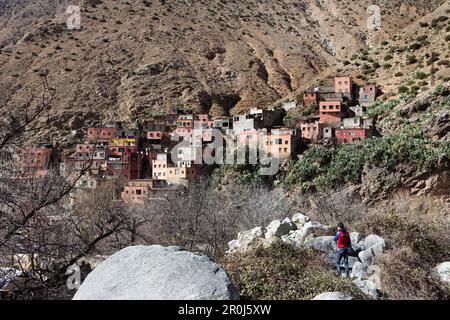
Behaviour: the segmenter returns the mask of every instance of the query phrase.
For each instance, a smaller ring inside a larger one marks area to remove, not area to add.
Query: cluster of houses
[[[161,192],[166,192],[170,185],[185,185],[194,180],[204,171],[206,165],[198,160],[197,147],[200,140],[200,149],[204,150],[217,139],[216,132],[221,133],[225,137],[232,137],[237,146],[254,145],[262,146],[265,153],[274,155],[281,160],[295,158],[306,144],[323,143],[330,140],[340,143],[353,143],[362,141],[374,134],[373,120],[364,116],[366,108],[375,102],[378,94],[377,88],[372,85],[357,89],[351,77],[335,77],[333,87],[323,87],[315,88],[304,93],[303,100],[303,107],[312,107],[317,111],[305,117],[298,123],[287,128],[284,122],[286,111],[282,108],[261,109],[257,108],[251,109],[248,113],[231,117],[211,117],[207,114],[171,114],[162,119],[143,124],[136,128],[128,128],[119,122],[97,127],[88,127],[70,157],[61,162],[53,145],[32,146],[24,150],[26,160],[21,165],[28,171],[40,176],[45,175],[51,167],[59,166],[70,172],[84,172],[83,177],[78,180],[76,187],[80,189],[95,189],[103,182],[120,177],[124,178],[127,182],[120,196],[121,200],[128,203],[142,203],[148,199],[161,197]],[[173,150],[181,141],[187,142],[185,147],[177,149],[174,158]]]
[[[316,112],[300,121],[300,129],[303,140],[312,143],[334,140],[339,144],[360,142],[376,133],[373,120],[365,116],[367,108],[374,104],[380,92],[375,85],[368,85],[363,87],[359,87],[354,84],[350,76],[334,78],[334,87],[319,87],[306,91],[303,96],[303,107],[308,107],[315,106]]]

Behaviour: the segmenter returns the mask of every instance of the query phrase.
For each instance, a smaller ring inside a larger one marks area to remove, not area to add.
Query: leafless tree
[[[137,219],[131,220],[122,204],[116,201],[117,187],[113,182],[92,194],[77,194],[74,201],[77,181],[88,171],[92,164],[92,159],[85,162],[78,171],[63,176],[58,167],[53,167],[44,177],[22,172],[20,156],[30,137],[51,124],[50,111],[56,91],[49,86],[45,74],[42,78],[43,92],[41,96],[32,95],[25,103],[15,108],[1,107],[3,116],[0,120],[0,192],[0,266],[20,268],[26,276],[19,286],[15,280],[15,295],[20,298],[49,297],[65,282],[65,273],[68,267],[90,254],[108,254],[112,250],[126,246],[129,242],[130,236],[125,234],[133,231],[141,223]]]
[[[181,187],[169,193],[161,200],[156,201],[151,199],[141,208],[149,215],[148,220],[142,227],[147,228],[145,232],[140,232],[148,235],[147,241],[157,243],[169,245],[179,245],[189,250],[201,251],[212,257],[221,256],[227,248],[227,243],[236,237],[239,232],[261,225],[266,225],[273,220],[291,215],[293,207],[292,201],[283,196],[281,191],[271,190],[265,187],[234,184],[223,186],[217,186],[209,179],[202,179],[189,185],[189,188]]]

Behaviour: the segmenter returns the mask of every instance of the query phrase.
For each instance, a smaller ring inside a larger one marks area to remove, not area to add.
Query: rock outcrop
[[[75,295],[73,300],[132,300],[136,299],[143,300],[232,300],[239,299],[238,294],[224,269],[204,255],[197,254],[185,251],[178,247],[164,247],[156,245],[153,246],[136,246],[126,248],[112,255],[95,268],[87,277]]]
[[[266,227],[261,226],[250,230],[239,233],[238,239],[230,242],[229,247],[228,254],[239,252],[245,252],[260,245],[264,246],[268,246],[277,241],[281,241],[291,245],[297,249],[311,249],[325,254],[325,261],[333,268],[336,262],[336,244],[334,241],[334,231],[332,227],[324,225],[316,221],[312,221],[309,217],[301,213],[295,213],[292,219],[287,218],[282,221],[278,220],[273,221]],[[388,244],[386,240],[377,235],[372,234],[366,236],[357,232],[351,232],[350,236],[352,243],[353,252],[349,255],[349,266],[354,284],[360,288],[362,292],[372,299],[380,299],[381,293],[380,269],[375,265],[376,261],[376,257],[388,250]]]

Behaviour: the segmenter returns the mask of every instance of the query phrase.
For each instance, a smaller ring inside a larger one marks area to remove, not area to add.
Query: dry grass
[[[431,271],[427,262],[423,260],[419,254],[409,247],[403,247],[405,248],[395,249],[377,258],[377,263],[381,269],[381,283],[385,296],[390,299],[403,300],[411,300],[422,299],[427,300],[446,299],[450,299],[450,291],[443,287],[442,283],[432,275]]]
[[[277,243],[266,249],[259,247],[253,251],[242,254],[234,254],[226,257],[222,263],[230,275],[242,298],[249,299],[297,300],[310,299],[323,292],[338,291],[346,293],[360,299],[365,298],[358,288],[353,285],[351,281],[346,280],[336,277],[329,265],[324,262],[324,256],[312,250],[298,250],[286,244]]]

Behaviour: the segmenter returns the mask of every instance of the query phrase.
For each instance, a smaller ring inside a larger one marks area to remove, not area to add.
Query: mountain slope
[[[442,1],[374,1],[380,6],[383,19],[381,30],[371,33],[367,28],[368,8],[372,1],[303,0],[251,1],[192,1],[188,0],[134,1],[117,1],[105,0],[95,6],[84,4],[82,8],[82,29],[69,31],[65,25],[66,17],[60,1],[43,1],[49,9],[30,17],[14,18],[40,3],[29,1],[2,1],[1,14],[3,43],[8,44],[1,53],[0,105],[12,107],[38,88],[38,73],[46,69],[50,83],[56,87],[55,114],[57,118],[51,133],[78,128],[85,121],[97,121],[119,119],[132,122],[137,119],[150,118],[156,113],[170,112],[175,106],[221,114],[242,112],[256,106],[265,106],[289,94],[313,80],[315,76],[369,44],[379,42],[407,26],[414,20],[435,9]],[[11,30],[15,30],[14,37],[22,39],[11,44]],[[29,26],[23,28],[24,20]]]

